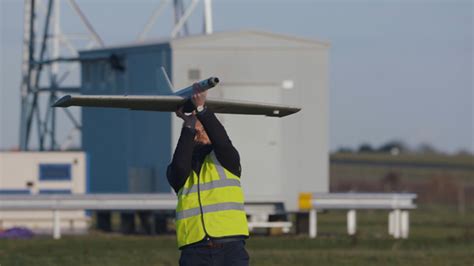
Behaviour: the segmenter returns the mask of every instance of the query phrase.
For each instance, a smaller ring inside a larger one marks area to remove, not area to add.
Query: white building
[[[56,194],[83,194],[86,192],[87,174],[87,160],[84,152],[0,152],[0,195]],[[38,232],[48,232],[52,230],[53,215],[52,211],[0,211],[0,229],[10,228],[14,226],[23,226]],[[63,211],[61,214],[62,225],[61,223],[62,230],[70,233],[79,232],[84,232],[87,228],[87,222],[89,218],[86,216],[85,211]]]

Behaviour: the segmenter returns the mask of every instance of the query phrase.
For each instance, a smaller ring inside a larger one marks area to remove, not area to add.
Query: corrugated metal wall
[[[192,82],[188,74],[191,69],[199,70],[202,78],[215,75],[220,78],[221,84],[210,92],[211,96],[251,101],[276,103],[301,106],[303,110],[296,114],[281,119],[260,116],[220,115],[221,120],[224,124],[234,144],[241,154],[242,182],[247,201],[281,200],[289,210],[296,210],[298,193],[303,192],[329,192],[328,163],[328,74],[328,64],[329,44],[260,32],[238,32],[236,33],[220,33],[209,36],[173,40],[171,44],[173,55],[173,77],[176,86],[183,86]],[[174,118],[172,139],[175,144],[179,135],[180,121]],[[293,81],[294,86],[290,88],[283,88],[284,81]]]
[[[83,126],[82,143],[83,148],[90,156],[90,171],[91,177],[90,192],[169,192],[165,174],[167,165],[170,159],[170,113],[165,113],[95,108],[82,108],[82,115]],[[106,57],[114,54],[121,58],[121,64],[125,67],[125,71],[116,70],[112,69],[108,61],[85,61],[82,65],[82,94],[154,95],[171,93],[165,88],[161,73],[160,67],[164,66],[167,70],[171,70],[170,50],[169,45],[158,44],[140,49],[133,48],[111,49],[81,53],[82,58]]]

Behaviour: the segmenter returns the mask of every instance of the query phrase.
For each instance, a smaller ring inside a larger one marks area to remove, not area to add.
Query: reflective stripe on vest
[[[240,178],[231,173],[221,166],[214,153],[212,151],[205,159],[198,176],[193,170],[187,179],[185,184],[178,193],[178,205],[176,209],[176,229],[178,246],[181,247],[200,241],[207,235],[211,237],[242,236],[248,236],[248,228],[246,216],[244,209],[244,199],[240,184]]]
[[[199,190],[202,191],[210,190],[212,189],[226,187],[240,187],[240,181],[235,179],[221,179],[217,180],[202,184],[199,185]],[[182,195],[187,195],[189,194],[198,192],[198,186],[194,185],[188,188],[184,188],[182,192]]]
[[[215,166],[221,180],[226,179],[227,177],[225,173],[224,169],[217,159],[215,154],[213,151],[209,154],[211,158],[211,159],[214,163]]]
[[[232,202],[227,202],[225,203],[221,203],[210,205],[204,206],[203,205],[202,210],[204,214],[214,212],[229,210],[236,210],[243,211],[244,209],[244,204]],[[189,209],[182,211],[176,213],[176,220],[179,220],[187,218],[194,216],[200,215],[201,213],[200,207]]]

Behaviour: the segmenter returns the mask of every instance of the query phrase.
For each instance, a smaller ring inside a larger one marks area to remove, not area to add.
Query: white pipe
[[[52,58],[58,58],[60,55],[60,42],[61,38],[60,21],[60,0],[55,0],[54,5],[54,16],[53,23],[54,21],[53,29],[52,48]],[[59,71],[59,65],[57,62],[53,62],[55,63],[52,63],[51,70],[53,75],[57,80],[57,76]]]
[[[53,210],[53,238],[56,239],[60,239],[61,237],[61,231],[60,225],[61,227],[60,220],[60,215],[59,210]]]
[[[205,30],[205,34],[212,34],[213,32],[213,27],[212,8],[212,0],[204,0],[204,16]]]
[[[317,213],[315,209],[311,209],[309,213],[309,234],[310,238],[315,238],[317,235]]]
[[[178,33],[182,28],[184,24],[192,13],[196,6],[198,2],[198,0],[192,0],[190,4],[183,15],[180,19],[175,25],[171,33],[171,37],[174,38],[176,37]]]
[[[151,16],[148,21],[144,28],[140,34],[137,40],[139,41],[143,41],[147,37],[148,33],[156,22],[157,18],[162,14],[164,9],[169,2],[171,0],[163,0],[159,3],[161,4],[156,8]]]
[[[349,235],[354,235],[356,232],[356,210],[349,210],[347,213],[347,230]]]
[[[92,25],[87,18],[75,1],[76,0],[69,0],[68,2],[73,10],[74,10],[79,17],[81,21],[84,25],[91,36],[96,42],[100,47],[104,47],[104,42],[95,30]]]
[[[406,239],[408,238],[409,232],[409,212],[405,210],[401,212],[401,238]]]
[[[390,211],[388,217],[388,234],[392,236],[394,235],[394,211]]]
[[[27,89],[29,88],[25,85],[30,81],[25,78],[27,78],[29,62],[30,56],[29,57],[30,52],[29,48],[30,38],[30,25],[31,19],[30,14],[32,6],[31,5],[31,1],[25,1],[24,4],[24,16],[23,35],[22,68],[22,73],[23,79],[21,87],[21,96],[25,98],[28,92]]]
[[[400,209],[395,209],[394,212],[394,233],[393,235],[395,239],[396,239],[400,238],[401,234],[401,213]]]

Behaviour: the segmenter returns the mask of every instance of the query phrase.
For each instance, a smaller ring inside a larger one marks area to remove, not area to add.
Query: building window
[[[39,167],[39,179],[45,181],[56,181],[71,180],[71,165],[69,164],[40,164]]]

